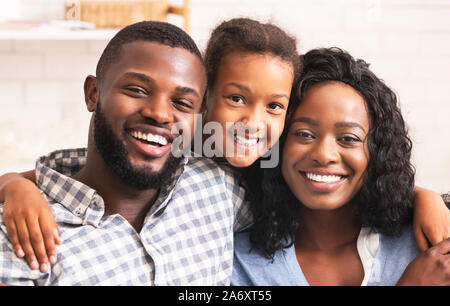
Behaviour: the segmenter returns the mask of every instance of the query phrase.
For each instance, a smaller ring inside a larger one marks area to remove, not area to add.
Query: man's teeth
[[[237,144],[244,146],[252,146],[257,144],[258,142],[258,138],[254,138],[248,139],[248,138],[237,135],[236,134],[234,138]]]
[[[160,146],[164,146],[168,144],[168,142],[166,138],[162,136],[149,133],[148,134],[140,132],[141,131],[132,131],[131,134],[134,138],[145,140],[149,142],[153,142],[162,145]]]
[[[332,182],[336,182],[342,179],[342,176],[332,175],[319,175],[311,173],[306,173],[306,177],[311,180],[313,181],[320,182],[328,182],[328,183]]]

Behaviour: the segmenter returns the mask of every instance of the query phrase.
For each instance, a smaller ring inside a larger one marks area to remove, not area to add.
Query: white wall
[[[414,144],[414,160],[417,170],[417,184],[441,192],[450,191],[450,100],[447,90],[450,86],[450,0],[444,0],[218,0],[191,0],[191,34],[202,49],[205,45],[212,28],[224,19],[239,16],[253,17],[265,21],[272,21],[298,37],[300,50],[303,52],[315,47],[338,46],[371,63],[372,69],[398,93],[404,115],[409,125]],[[94,73],[96,62],[108,40],[68,40],[64,41],[4,40],[0,41],[0,155],[0,172],[33,168],[35,158],[51,150],[64,147],[82,146],[86,145],[89,116],[84,107],[82,85],[86,74]],[[13,13],[29,19],[43,19],[62,18],[64,0],[9,0]],[[174,17],[169,20],[181,26],[181,18]],[[0,13],[7,3],[2,1],[0,5]]]

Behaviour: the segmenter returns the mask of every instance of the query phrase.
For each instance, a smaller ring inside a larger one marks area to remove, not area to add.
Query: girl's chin
[[[227,157],[226,159],[228,163],[235,167],[242,168],[251,166],[258,158],[259,157]]]

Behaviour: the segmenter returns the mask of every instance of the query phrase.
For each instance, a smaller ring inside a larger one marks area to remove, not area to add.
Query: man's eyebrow
[[[306,123],[313,126],[319,126],[318,120],[317,122],[316,120],[306,117],[300,117],[295,119],[294,119],[291,124],[295,123],[296,122],[301,122]]]
[[[353,122],[348,121],[344,122],[339,122],[335,123],[335,127],[338,128],[352,128],[354,127],[359,128],[363,131],[366,132],[364,128],[359,124],[357,122]]]
[[[193,94],[197,96],[198,97],[200,97],[200,95],[195,89],[188,87],[183,86],[179,86],[177,87],[176,87],[175,91],[179,93],[189,94]]]
[[[123,75],[123,78],[136,78],[143,82],[148,83],[154,83],[154,81],[152,78],[145,74],[134,72],[128,72]]]

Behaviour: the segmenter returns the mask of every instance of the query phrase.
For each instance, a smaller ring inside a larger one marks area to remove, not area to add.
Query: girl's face
[[[369,117],[364,98],[353,88],[341,82],[327,82],[312,86],[307,92],[303,100],[295,111],[284,148],[282,159],[282,174],[287,184],[299,201],[308,208],[316,210],[333,210],[343,206],[351,200],[363,185],[363,175],[367,167],[369,159],[367,144],[367,134],[369,130]]]
[[[223,155],[230,164],[237,167],[248,167],[272,147],[279,138],[283,129],[286,112],[288,105],[294,74],[292,65],[273,55],[245,54],[234,52],[223,57],[219,66],[213,88],[209,89],[207,97],[207,104],[206,122],[218,122],[222,126],[221,133],[215,134],[215,139],[222,137],[220,142],[217,142]]]

